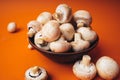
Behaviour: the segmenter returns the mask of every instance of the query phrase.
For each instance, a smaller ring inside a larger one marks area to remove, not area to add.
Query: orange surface
[[[89,53],[91,55],[92,59],[93,62],[97,62],[95,61],[100,57],[104,55],[109,56],[116,60],[120,66],[120,29],[120,5],[120,1],[118,0],[103,0],[89,1],[83,0],[85,1],[77,0],[0,0],[0,52],[0,80],[24,80],[24,74],[27,69],[32,66],[37,65],[43,67],[47,70],[50,77],[50,80],[77,80],[77,78],[73,75],[72,70],[72,65],[74,64],[60,64],[52,61],[47,58],[35,50],[30,50],[26,47],[28,46],[27,35],[26,36],[27,30],[26,25],[30,20],[34,20],[41,12],[46,11],[53,13],[57,5],[61,3],[65,3],[72,7],[74,13],[76,10],[83,9],[87,10],[92,14],[93,20],[92,27],[98,34],[100,38],[100,40],[98,46],[93,50]],[[17,23],[18,27],[18,31],[15,33],[9,33],[6,28],[8,23],[12,21],[14,21]],[[94,80],[103,80],[97,75]],[[120,73],[117,78],[114,80],[120,80]]]

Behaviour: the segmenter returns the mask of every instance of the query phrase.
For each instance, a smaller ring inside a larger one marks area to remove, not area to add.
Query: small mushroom
[[[74,51],[80,51],[85,49],[89,47],[90,45],[90,43],[88,41],[82,40],[81,35],[80,33],[75,33],[74,36],[74,40],[75,41],[71,42],[71,45]]]
[[[10,22],[7,27],[8,32],[12,33],[16,31],[17,30],[17,26],[15,22]]]
[[[36,66],[29,68],[25,73],[25,80],[47,80],[48,76],[46,70],[44,68]]]
[[[74,21],[76,21],[77,25],[77,27],[90,26],[90,25],[92,22],[92,17],[90,13],[88,11],[84,10],[80,10],[76,11],[73,15]]]
[[[27,24],[28,31],[27,35],[28,33],[28,37],[33,37],[33,35],[37,32],[41,30],[42,24],[41,26],[40,22],[33,20],[31,21]]]
[[[97,33],[91,29],[87,27],[81,27],[79,28],[78,28],[77,32],[80,33],[81,33],[83,39],[89,41],[90,42],[94,42],[97,38]]]
[[[89,55],[85,55],[81,58],[83,59],[76,62],[75,63],[73,66],[73,72],[76,77],[81,80],[91,80],[95,77],[97,70],[96,72],[96,68],[94,64],[95,63],[89,62],[91,61],[91,57]]]
[[[45,50],[49,50],[49,43],[45,41],[44,41],[42,36],[41,31],[40,31],[36,33],[34,38],[34,42],[36,46],[40,48]]]
[[[37,17],[37,21],[38,21],[43,25],[49,21],[52,20],[52,14],[49,12],[43,12]]]
[[[32,50],[33,48],[31,44],[29,42],[28,46],[29,47],[27,48]]]
[[[71,7],[70,7],[66,4],[61,4],[59,5],[58,5],[54,14],[53,13],[53,18],[57,20],[59,23],[63,23],[70,22],[70,21],[72,17],[72,11]]]
[[[47,42],[51,42],[56,40],[60,37],[60,33],[59,24],[57,21],[53,20],[49,21],[43,26],[43,27],[41,31],[43,39]]]
[[[96,61],[96,66],[98,73],[100,77],[106,80],[112,80],[113,79],[118,75],[119,71],[119,66],[115,60],[107,56],[102,56],[104,57],[99,58],[97,62]]]
[[[51,51],[56,52],[64,52],[68,51],[71,47],[70,43],[69,43],[65,40],[63,36],[61,36],[59,40],[55,41],[50,43],[50,47]]]
[[[73,25],[69,23],[65,23],[60,26],[60,30],[65,38],[66,40],[71,41],[73,38],[75,31],[73,26],[71,26]]]

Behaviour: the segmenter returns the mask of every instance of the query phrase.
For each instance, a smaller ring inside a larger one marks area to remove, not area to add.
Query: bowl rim
[[[79,51],[72,52],[74,51],[70,52],[54,52],[45,50],[38,47],[34,44],[34,35],[32,38],[28,37],[29,42],[33,47],[34,48],[41,52],[46,53],[50,55],[72,55],[81,53],[85,53],[91,50],[95,47],[96,47],[97,43],[98,44],[99,39],[98,35],[96,39],[93,43],[92,42],[89,48]]]

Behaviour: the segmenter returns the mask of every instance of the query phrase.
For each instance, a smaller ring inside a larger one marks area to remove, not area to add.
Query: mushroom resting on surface
[[[51,42],[50,45],[50,47],[51,51],[56,52],[64,52],[68,51],[71,47],[70,43],[69,43],[65,40],[63,36],[61,36],[59,40]]]
[[[41,31],[43,39],[48,42],[51,42],[57,40],[60,36],[60,31],[59,27],[60,25],[57,21],[53,20],[49,21],[43,26],[43,27]]]
[[[36,33],[34,38],[34,42],[36,46],[40,48],[45,50],[49,50],[49,43],[43,40],[43,38],[41,32],[40,31]]]
[[[47,80],[48,76],[46,70],[44,68],[36,66],[29,68],[25,73],[25,80]]]
[[[60,30],[63,35],[67,41],[71,41],[73,38],[75,31],[73,25],[69,23],[65,23],[60,26]]]
[[[49,21],[52,20],[52,14],[49,12],[43,12],[37,17],[37,21],[41,23],[43,25]]]
[[[90,45],[90,43],[88,41],[82,40],[81,35],[80,33],[75,33],[74,36],[74,40],[75,41],[71,42],[71,45],[74,51],[78,51],[83,50],[89,47]]]
[[[82,60],[80,60],[76,62],[75,63],[73,66],[73,72],[76,77],[81,80],[91,80],[95,77],[96,73],[96,68],[94,64],[95,63],[89,62],[91,61],[91,57],[88,55],[83,55]]]
[[[108,80],[112,80],[113,79],[118,75],[119,71],[119,66],[115,60],[107,56],[102,56],[104,57],[99,58],[97,62],[96,61],[96,66],[99,76],[104,79]]]
[[[77,27],[90,26],[90,25],[92,22],[92,17],[90,13],[88,11],[84,10],[80,10],[76,11],[73,15],[74,20],[77,24]]]
[[[72,11],[71,7],[67,6],[69,5],[63,4],[59,4],[61,5],[58,5],[54,14],[53,13],[53,18],[57,20],[59,23],[63,23],[70,22],[70,21],[72,17]]]
[[[11,32],[12,33],[16,31],[17,30],[17,26],[15,22],[10,22],[7,27],[8,32]]]
[[[81,33],[83,39],[86,40],[90,42],[94,42],[97,38],[97,33],[88,27],[81,27],[76,30],[78,31],[76,32]]]
[[[36,32],[40,31],[42,26],[38,21],[33,20],[31,21],[27,24],[28,31],[27,35],[28,33],[28,37],[33,37],[33,36]]]

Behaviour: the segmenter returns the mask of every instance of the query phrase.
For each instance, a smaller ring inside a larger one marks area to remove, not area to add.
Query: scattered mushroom
[[[16,31],[17,30],[17,26],[15,22],[10,22],[7,27],[8,32],[11,32],[12,33]]]
[[[33,48],[31,44],[29,42],[28,47],[28,48],[32,50]]]
[[[92,17],[90,13],[88,11],[84,10],[80,10],[76,11],[73,15],[74,21],[76,21],[77,25],[77,27],[90,26],[90,25],[92,22]]]
[[[41,32],[40,31],[36,33],[34,38],[34,42],[36,46],[40,48],[45,50],[49,50],[49,43],[43,40],[43,38]]]
[[[25,80],[47,80],[48,76],[46,70],[44,68],[36,66],[29,68],[25,73]]]
[[[71,47],[70,43],[69,43],[65,40],[63,36],[61,36],[59,40],[55,41],[50,43],[50,49],[54,52],[64,52],[68,51]]]
[[[73,25],[69,23],[65,23],[60,26],[60,30],[65,38],[66,40],[71,41],[73,38],[75,31],[73,26],[71,26]]]
[[[43,25],[49,21],[52,20],[52,14],[49,12],[43,12],[37,17],[37,21],[38,21]]]
[[[34,20],[30,21],[27,25],[28,30],[29,30],[27,34],[28,34],[28,37],[33,37],[33,35],[37,32],[41,30],[42,24],[41,26],[40,22]]]
[[[72,11],[71,7],[70,7],[66,4],[62,4],[58,5],[54,14],[53,15],[54,20],[55,19],[60,23],[65,23],[70,21],[72,17]]]
[[[99,76],[104,79],[108,80],[112,80],[113,79],[118,75],[119,71],[119,66],[115,60],[107,56],[102,56],[104,57],[99,58],[97,62],[96,61],[96,66]]]
[[[43,27],[41,31],[43,38],[45,41],[50,42],[54,41],[58,39],[60,35],[59,23],[57,21],[53,20],[49,21],[43,26]]]
[[[89,55],[85,55],[81,58],[83,59],[76,62],[75,63],[73,66],[73,72],[78,79],[83,80],[91,80],[95,77],[97,70],[96,72],[96,68],[94,64],[95,63],[89,62],[91,61],[91,57]]]
[[[86,40],[90,42],[94,42],[97,38],[97,33],[88,27],[81,27],[76,30],[78,31],[76,32],[81,33],[83,39]]]
[[[90,45],[90,43],[88,41],[82,40],[81,35],[80,33],[75,33],[74,36],[74,40],[75,41],[71,42],[72,47],[74,51],[78,51],[83,50],[89,47]]]

